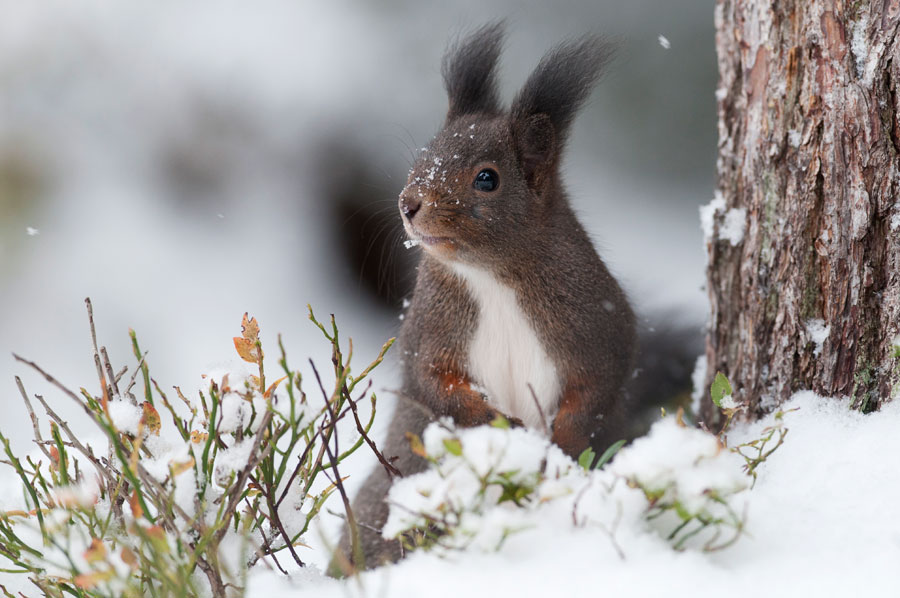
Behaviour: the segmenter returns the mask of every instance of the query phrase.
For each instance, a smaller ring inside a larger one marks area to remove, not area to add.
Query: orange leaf
[[[257,345],[259,338],[259,325],[255,318],[248,318],[248,314],[245,312],[242,322],[242,337],[235,337],[233,338],[236,351],[243,360],[252,363],[260,363],[263,356],[261,350]]]
[[[99,538],[93,538],[89,547],[83,554],[83,556],[88,563],[95,563],[104,560],[106,557],[107,551],[105,546]]]
[[[113,574],[113,570],[107,570],[105,571],[98,571],[89,573],[81,574],[75,577],[73,581],[77,587],[88,590],[91,589],[101,582],[110,579]]]
[[[183,462],[174,462],[170,463],[171,473],[172,477],[175,477],[186,471],[190,470],[194,466],[195,462],[194,457],[189,457],[189,459]]]
[[[207,432],[201,432],[196,430],[192,430],[190,435],[192,443],[197,444],[201,443],[206,441],[209,435]]]
[[[270,398],[272,394],[277,387],[281,382],[287,378],[287,375],[278,379],[270,385],[268,389],[264,392],[264,398]]]
[[[161,420],[158,412],[153,405],[146,401],[142,403],[143,415],[140,422],[149,429],[153,434],[158,435],[160,434],[161,424]]]
[[[405,435],[410,444],[410,448],[413,453],[421,457],[428,457],[423,443],[419,436],[407,431]]]
[[[143,509],[141,506],[138,494],[136,490],[134,490],[129,500],[129,504],[131,508],[133,515],[136,519],[140,519],[144,514]]]
[[[160,552],[169,553],[169,548],[165,532],[162,527],[158,525],[150,526],[144,530],[152,544]]]
[[[59,471],[60,458],[58,448],[54,446],[50,448],[51,467],[55,471]]]
[[[126,546],[123,546],[120,555],[123,562],[133,568],[136,568],[138,561],[136,556],[132,550]]]

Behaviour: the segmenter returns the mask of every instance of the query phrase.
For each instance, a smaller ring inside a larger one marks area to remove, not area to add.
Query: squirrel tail
[[[625,420],[628,424],[623,431],[629,440],[645,434],[652,423],[659,419],[661,407],[672,414],[680,407],[690,409],[692,386],[692,375],[697,359],[704,352],[704,337],[700,325],[683,322],[684,318],[672,315],[645,322],[640,325],[638,333],[639,347],[635,371],[627,386],[627,400],[625,406]]]

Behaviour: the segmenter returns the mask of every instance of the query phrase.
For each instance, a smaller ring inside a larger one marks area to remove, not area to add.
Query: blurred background
[[[276,354],[275,335],[282,332],[293,365],[312,357],[328,366],[328,345],[306,319],[307,302],[323,317],[335,313],[344,334],[353,336],[360,366],[372,358],[383,341],[396,333],[418,249],[405,250],[395,202],[413,156],[441,125],[446,107],[439,62],[448,38],[495,18],[508,18],[509,37],[501,68],[504,96],[510,99],[546,50],[564,38],[597,31],[618,38],[621,53],[575,126],[564,168],[574,204],[601,252],[645,319],[700,326],[705,319],[704,254],[696,209],[713,191],[716,141],[713,0],[579,0],[553,3],[461,0],[434,4],[405,0],[308,2],[301,0],[222,0],[41,1],[0,0],[0,339],[0,426],[25,451],[30,431],[13,376],[75,418],[61,396],[10,356],[13,351],[36,361],[70,386],[97,389],[83,298],[93,298],[99,336],[116,368],[133,363],[127,329],[135,328],[155,379],[164,387],[198,388],[201,373],[234,357],[232,342],[245,310],[258,318],[269,355]],[[397,384],[390,364],[375,378],[385,398]]]

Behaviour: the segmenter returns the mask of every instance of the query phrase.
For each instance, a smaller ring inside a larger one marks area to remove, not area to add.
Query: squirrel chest
[[[452,268],[462,280],[478,308],[478,319],[469,342],[466,367],[471,380],[482,387],[490,404],[501,412],[520,419],[528,426],[540,430],[548,426],[557,412],[561,386],[557,369],[537,335],[528,317],[520,307],[514,290],[500,282],[488,271],[457,263]],[[547,421],[541,423],[541,411]]]

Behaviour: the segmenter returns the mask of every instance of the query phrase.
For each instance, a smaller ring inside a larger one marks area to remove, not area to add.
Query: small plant
[[[721,444],[745,459],[744,471],[752,477],[754,486],[757,479],[757,468],[766,461],[769,456],[783,444],[789,430],[784,426],[783,417],[786,413],[796,410],[780,410],[774,414],[775,423],[771,426],[764,428],[760,437],[734,446],[728,446],[727,432],[735,416],[747,407],[741,404],[736,403],[732,396],[732,388],[730,382],[724,374],[718,371],[710,390],[711,397],[716,406],[722,410],[726,417],[725,421],[718,435]]]
[[[716,437],[702,430],[686,426],[680,416],[668,417],[655,424],[649,436],[637,440],[612,463],[612,471],[625,480],[629,486],[640,491],[647,502],[645,517],[678,551],[694,545],[708,552],[723,549],[736,542],[744,530],[744,516],[735,498],[750,485],[747,476],[742,471],[740,459],[721,445]]]
[[[532,431],[495,426],[456,430],[448,420],[427,428],[422,440],[412,437],[412,449],[433,463],[428,471],[396,481],[389,495],[391,510],[383,535],[403,539],[408,548],[435,550],[441,554],[464,549],[499,551],[510,537],[556,515],[560,526],[598,528],[607,536],[620,556],[624,555],[615,538],[624,510],[635,517],[635,528],[650,524],[677,549],[695,547],[714,551],[734,543],[744,528],[737,495],[749,486],[749,478],[741,470],[741,458],[723,448],[713,434],[684,426],[680,418],[668,417],[656,424],[649,435],[624,448],[622,442],[612,445],[598,461],[602,467],[590,468],[597,455],[585,451],[576,463],[545,438]]]
[[[24,508],[0,513],[0,554],[9,564],[2,573],[24,575],[47,596],[212,596],[241,596],[248,569],[259,565],[286,571],[280,561],[286,555],[298,566],[305,565],[297,550],[315,517],[335,490],[342,496],[348,521],[354,521],[339,473],[340,464],[366,443],[389,467],[368,436],[375,414],[375,395],[367,376],[380,364],[394,339],[386,343],[374,361],[355,376],[351,374],[352,340],[344,356],[333,315],[328,329],[309,312],[309,317],[330,343],[335,385],[327,391],[317,369],[312,367],[322,399],[314,402],[304,392],[300,373],[290,368],[279,337],[281,377],[268,381],[258,323],[244,314],[241,335],[233,340],[240,358],[256,367],[254,373],[224,372],[210,375],[195,400],[184,395],[178,387],[169,395],[150,377],[146,359],[132,331],[132,343],[137,365],[129,378],[125,367],[115,374],[105,348],[97,348],[91,305],[87,301],[99,386],[96,392],[70,390],[37,365],[16,355],[17,359],[39,372],[52,386],[80,406],[100,432],[106,447],[84,441],[39,394],[34,396],[50,421],[48,434],[19,378],[17,384],[31,418],[38,454],[19,458],[12,450],[8,439],[0,433],[6,457],[2,462],[16,471],[24,492]],[[351,419],[360,437],[348,446],[339,446],[338,421]],[[368,396],[372,408],[366,422],[361,421],[358,404]],[[166,426],[159,412],[169,415]],[[139,377],[144,391],[137,391]]]

